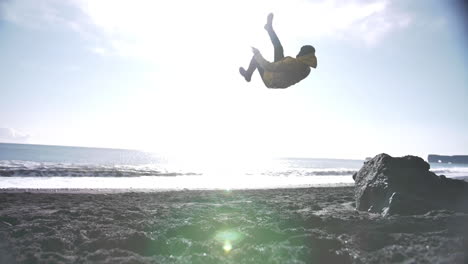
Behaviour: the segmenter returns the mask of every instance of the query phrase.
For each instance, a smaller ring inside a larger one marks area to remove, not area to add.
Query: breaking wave
[[[56,163],[46,162],[18,161],[5,161],[0,161],[0,176],[3,177],[130,177],[153,176],[171,177],[176,176],[199,176],[207,173],[203,169],[193,170],[179,170],[158,165],[101,165],[79,164]],[[295,168],[291,169],[279,168],[273,170],[265,168],[250,169],[240,173],[246,175],[298,177],[317,176],[350,176],[357,170],[348,168]]]
[[[132,165],[113,165],[79,164],[25,161],[11,160],[0,160],[0,177],[130,177],[153,176],[167,177],[184,176],[197,176],[209,174],[210,170],[201,168],[183,168],[166,166],[162,164]],[[280,177],[299,177],[322,176],[351,176],[359,169],[353,168],[316,168],[292,167],[263,168],[259,167],[242,170],[236,170],[238,174],[249,175]],[[437,167],[430,170],[438,175],[444,175],[448,177],[453,177],[468,176],[468,167],[456,166],[450,167]],[[219,171],[219,173],[227,173],[229,169]]]
[[[156,168],[153,166],[127,165],[93,165],[71,164],[59,163],[41,162],[19,161],[0,161],[0,176],[5,177],[89,177],[129,177],[152,176],[177,176],[200,175],[199,173],[174,171],[168,171],[163,168]]]

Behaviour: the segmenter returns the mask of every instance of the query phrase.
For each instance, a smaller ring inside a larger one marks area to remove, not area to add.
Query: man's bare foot
[[[244,77],[247,82],[250,82],[251,80],[251,76],[247,76],[247,71],[242,67],[240,67],[239,70],[240,74]]]
[[[264,27],[267,31],[272,29],[272,25],[273,15],[274,17],[273,13],[270,13],[267,17],[267,22]]]

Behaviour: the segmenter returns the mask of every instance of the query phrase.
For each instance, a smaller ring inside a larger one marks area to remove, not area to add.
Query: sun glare
[[[223,251],[224,249],[225,253],[229,253],[232,249],[232,245],[231,245],[230,241],[225,241],[223,248]]]
[[[240,242],[243,238],[242,234],[236,231],[232,230],[225,230],[218,232],[215,236],[215,240],[222,244],[222,248],[225,253],[228,254],[233,249],[234,245],[235,244]]]

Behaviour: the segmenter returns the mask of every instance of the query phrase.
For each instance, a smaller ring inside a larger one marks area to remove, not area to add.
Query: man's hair
[[[306,46],[301,47],[301,49],[299,53],[298,53],[296,57],[303,56],[309,54],[315,54],[315,48],[313,46],[309,45],[304,45]]]

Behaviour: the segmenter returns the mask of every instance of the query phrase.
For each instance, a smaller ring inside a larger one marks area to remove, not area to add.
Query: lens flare
[[[232,249],[232,245],[230,241],[229,242],[228,240],[224,242],[223,249],[225,252],[225,253],[229,253]]]
[[[223,230],[225,231],[221,231],[216,234],[215,239],[220,242],[221,245],[222,243],[222,248],[226,254],[230,253],[230,252],[233,248],[234,245],[238,243],[242,240],[243,236],[242,234],[236,231],[232,230]]]

